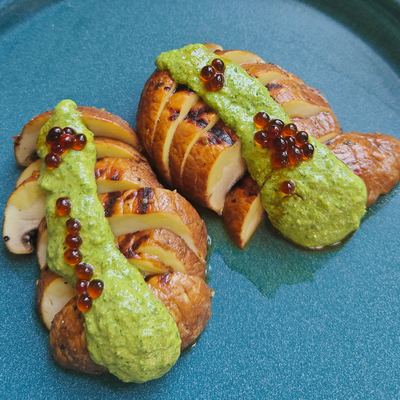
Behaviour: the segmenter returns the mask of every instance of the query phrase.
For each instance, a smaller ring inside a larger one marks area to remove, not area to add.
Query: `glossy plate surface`
[[[48,352],[48,335],[40,325],[34,310],[35,285],[39,272],[35,255],[15,256],[2,247],[0,291],[0,399],[52,398],[163,399],[250,399],[273,398],[280,399],[397,398],[400,390],[400,187],[396,187],[369,210],[359,230],[342,246],[328,252],[318,253],[301,250],[284,241],[265,222],[245,251],[239,251],[230,243],[220,219],[205,209],[199,209],[207,224],[212,241],[209,284],[215,291],[212,320],[196,346],[182,357],[171,371],[161,379],[141,385],[124,384],[109,374],[96,377],[65,371],[54,364]],[[77,104],[103,108],[120,116],[135,126],[137,104],[144,84],[154,68],[154,60],[159,53],[191,43],[210,42],[221,44],[224,48],[249,50],[299,76],[326,96],[345,131],[380,132],[400,138],[400,4],[396,1],[248,0],[139,2],[118,0],[16,1],[0,1],[0,121],[2,177],[0,202],[2,211],[20,172],[14,160],[12,138],[33,116],[55,106],[62,99],[71,97]]]

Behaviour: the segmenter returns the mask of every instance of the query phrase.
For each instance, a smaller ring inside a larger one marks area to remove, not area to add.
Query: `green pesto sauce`
[[[250,173],[260,187],[262,203],[273,225],[283,233],[286,237],[303,246],[313,248],[325,246],[337,243],[359,227],[360,219],[364,215],[367,192],[364,182],[332,154],[328,148],[312,138],[308,141],[314,145],[315,150],[312,159],[294,167],[276,168],[271,165],[271,150],[263,149],[255,144],[254,135],[257,130],[253,122],[254,115],[261,111],[267,112],[271,118],[280,119],[286,123],[291,121],[281,106],[271,98],[268,91],[258,79],[251,78],[243,69],[232,62],[211,52],[202,44],[187,46],[181,49],[169,51],[158,56],[156,63],[159,70],[168,70],[177,83],[187,85],[199,95],[219,116],[229,127],[235,130],[241,141],[242,153]],[[214,58],[222,58],[225,64],[225,85],[221,90],[214,92],[207,91],[200,77],[200,70],[206,65],[210,65]],[[286,180],[292,180],[296,185],[295,194],[285,197],[279,190],[280,183]]]
[[[65,224],[68,218],[78,218],[82,225],[81,229],[83,261],[94,266],[94,279],[101,279],[104,283],[104,289],[100,297],[94,300],[92,308],[84,314],[88,350],[93,361],[108,368],[112,373],[125,382],[144,382],[158,378],[167,372],[180,356],[180,339],[177,327],[164,305],[155,298],[138,270],[124,258],[114,245],[114,236],[105,217],[102,205],[98,199],[94,174],[96,154],[92,133],[84,125],[75,103],[69,100],[64,100],[57,105],[52,116],[41,130],[37,145],[39,156],[43,159],[49,151],[45,143],[46,134],[54,126],[73,128],[76,132],[86,134],[87,144],[82,151],[69,150],[62,155],[62,162],[58,168],[50,170],[43,163],[38,184],[46,193],[46,217],[49,235],[47,262],[50,269],[66,278],[73,286],[76,281],[74,268],[65,261],[63,255],[66,248],[64,241],[67,234]],[[69,216],[61,217],[57,214],[55,203],[59,197],[69,197],[73,205]]]

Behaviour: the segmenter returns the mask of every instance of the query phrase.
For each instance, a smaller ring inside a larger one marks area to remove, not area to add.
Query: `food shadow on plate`
[[[200,214],[205,221],[211,241],[208,254],[215,252],[220,254],[228,267],[232,270],[241,274],[251,281],[262,294],[270,298],[274,297],[277,291],[281,285],[292,285],[313,281],[314,273],[320,269],[332,258],[337,256],[351,237],[351,235],[340,243],[321,250],[311,250],[299,247],[285,239],[272,225],[267,217],[259,226],[246,246],[244,250],[239,249],[231,240],[221,219],[205,208],[197,207]],[[212,286],[212,270],[210,276],[210,283]]]

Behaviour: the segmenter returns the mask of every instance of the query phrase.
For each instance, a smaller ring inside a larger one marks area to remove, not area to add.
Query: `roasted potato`
[[[108,371],[106,368],[95,363],[91,359],[87,348],[86,335],[84,325],[84,318],[82,314],[78,309],[76,305],[77,300],[77,296],[71,299],[54,318],[51,326],[49,338],[50,350],[51,355],[59,365],[67,369],[83,372],[90,374],[100,374]]]

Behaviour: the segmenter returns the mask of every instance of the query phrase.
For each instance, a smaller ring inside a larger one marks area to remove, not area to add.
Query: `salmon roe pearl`
[[[298,144],[305,144],[308,140],[308,136],[307,132],[303,131],[299,131],[296,135],[296,140]]]
[[[291,123],[287,124],[283,127],[283,133],[288,136],[292,136],[296,135],[297,131],[297,128],[295,124]]]
[[[51,152],[59,155],[63,154],[66,150],[61,144],[56,142],[57,143],[53,143],[50,148]]]
[[[77,264],[74,266],[75,272],[78,277],[79,278],[85,280],[89,280],[92,278],[94,271],[94,269],[92,265],[88,263],[81,262]]]
[[[211,66],[204,66],[201,71],[200,76],[202,80],[207,82],[209,81],[214,77],[216,73],[213,67]]]
[[[293,194],[295,189],[295,183],[292,181],[283,181],[280,186],[280,190],[283,194],[288,195]]]
[[[258,112],[254,117],[254,123],[257,128],[264,128],[269,122],[269,115],[265,112]]]
[[[64,133],[72,136],[76,135],[76,133],[74,129],[70,127],[67,127],[63,129]]]
[[[96,279],[94,280],[92,280],[89,284],[88,290],[87,291],[90,297],[94,299],[98,298],[101,294],[104,288],[104,284],[103,281]]]
[[[78,297],[77,303],[77,307],[81,312],[85,312],[90,310],[92,306],[92,300],[90,296],[86,293],[84,293]]]
[[[50,153],[46,155],[44,161],[48,169],[52,169],[56,168],[60,165],[62,160],[61,156],[55,153]]]
[[[64,259],[71,265],[75,265],[81,262],[82,260],[82,255],[81,251],[77,249],[73,249],[69,248],[64,253]]]
[[[80,235],[76,235],[68,234],[65,239],[65,244],[66,242],[67,246],[73,249],[78,249],[82,244],[82,238]]]
[[[254,136],[254,139],[257,145],[262,146],[260,147],[265,147],[267,143],[269,140],[267,136],[267,132],[263,130],[262,131],[258,131]]]
[[[296,145],[296,141],[294,137],[292,136],[287,136],[285,139],[287,143],[288,147],[288,149],[292,148]]]
[[[70,199],[66,197],[61,197],[57,199],[56,204],[57,213],[61,216],[63,216],[68,215],[71,210],[72,206],[72,203]]]
[[[66,221],[66,228],[69,233],[73,235],[77,235],[80,232],[81,228],[81,224],[79,220],[77,219],[71,218]]]
[[[82,279],[78,279],[75,285],[75,288],[76,292],[80,295],[84,294],[87,290],[89,285],[89,281],[87,280]]]
[[[207,83],[207,89],[210,91],[216,91],[220,90],[224,86],[225,80],[224,75],[220,73],[218,73],[208,82]]]
[[[64,133],[60,138],[60,146],[65,149],[70,149],[73,147],[74,143],[74,136],[67,134]]]
[[[281,130],[283,129],[285,125],[283,121],[279,119],[274,119],[270,121],[270,124],[274,124],[279,126],[281,129]]]
[[[301,147],[303,154],[305,158],[306,159],[310,159],[312,156],[314,152],[314,146],[310,143],[306,143]]]
[[[51,145],[59,140],[62,134],[63,134],[63,130],[59,127],[52,127],[46,136],[46,141],[47,145]]]
[[[280,137],[282,129],[279,125],[272,123],[270,123],[268,130],[268,137],[271,139],[275,139],[279,137]]]
[[[273,143],[273,147],[275,151],[280,152],[286,151],[287,149],[287,143],[285,139],[281,137],[277,137],[279,138],[274,139]]]
[[[219,72],[223,73],[225,69],[225,65],[223,61],[221,59],[217,58],[212,61],[212,67],[218,72]]]
[[[273,165],[278,168],[285,167],[288,163],[288,154],[285,150],[284,152],[274,152],[271,159]]]
[[[289,161],[291,165],[295,165],[301,162],[303,157],[303,154],[301,148],[298,146],[296,145],[294,146],[288,150],[288,153]]]
[[[81,150],[86,146],[87,140],[86,136],[83,134],[77,134],[74,138],[74,142],[72,148],[75,150],[79,151]]]

